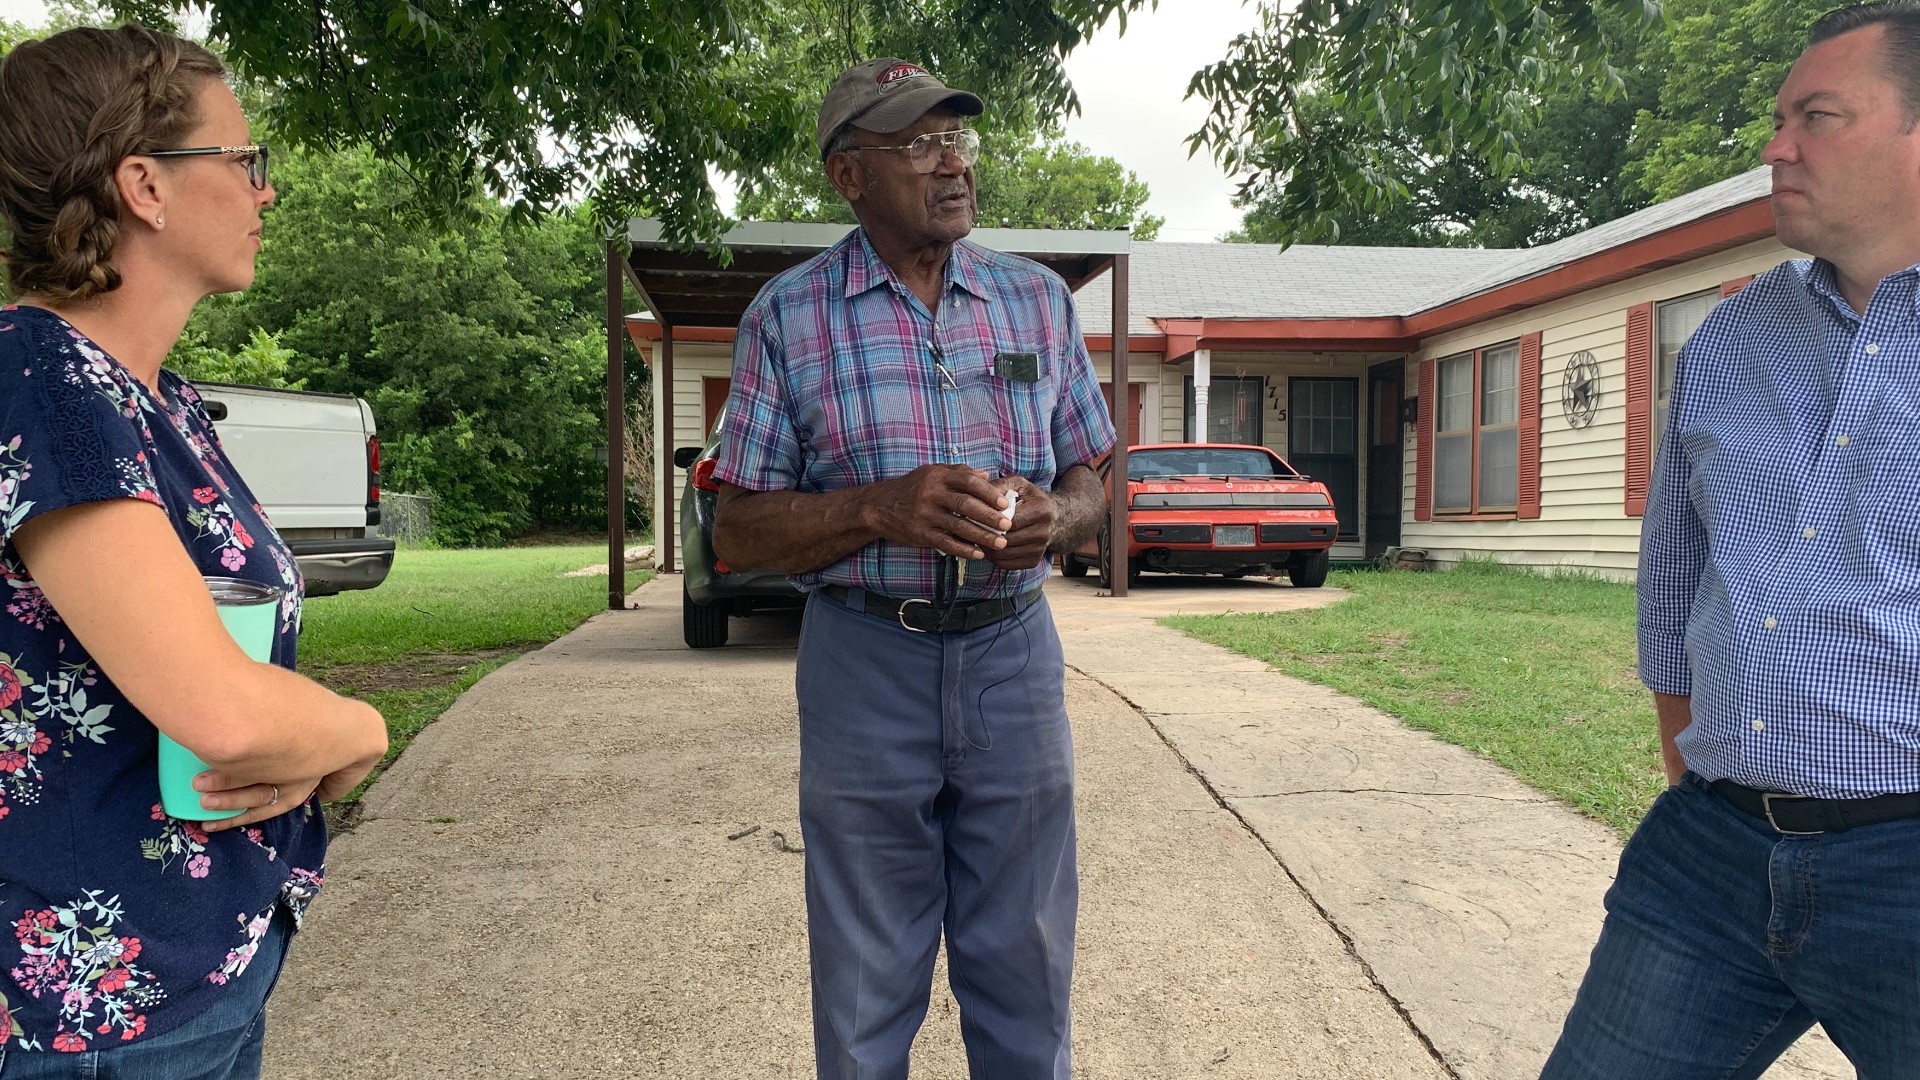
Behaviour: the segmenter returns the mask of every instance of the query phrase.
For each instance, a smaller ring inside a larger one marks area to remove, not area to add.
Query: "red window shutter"
[[[1432,521],[1433,464],[1436,416],[1436,364],[1434,360],[1425,360],[1419,364],[1416,433],[1416,478],[1414,508],[1414,520],[1420,522]]]
[[[1754,280],[1754,276],[1750,275],[1745,277],[1730,280],[1722,283],[1720,287],[1720,294],[1722,299],[1730,297],[1737,293]]]
[[[1625,483],[1625,513],[1629,516],[1644,515],[1649,484],[1653,450],[1651,438],[1652,407],[1654,392],[1653,353],[1654,305],[1648,302],[1629,308],[1627,315],[1625,354],[1626,382]]]
[[[1538,519],[1541,515],[1541,417],[1542,335],[1537,332],[1523,336],[1520,341],[1519,368],[1517,516],[1522,519]]]

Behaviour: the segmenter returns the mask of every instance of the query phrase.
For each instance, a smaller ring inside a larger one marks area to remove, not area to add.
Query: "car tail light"
[[[696,463],[691,473],[691,482],[696,489],[707,491],[719,491],[718,484],[711,478],[717,463],[717,459],[707,458]]]
[[[381,521],[381,449],[378,437],[369,437],[367,441],[367,483],[366,522],[368,526],[378,525]]]

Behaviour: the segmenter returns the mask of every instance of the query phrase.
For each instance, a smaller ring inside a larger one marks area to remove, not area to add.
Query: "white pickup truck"
[[[309,597],[379,586],[390,572],[395,553],[395,542],[374,532],[380,521],[380,452],[371,408],[355,396],[215,383],[196,383],[225,451],[297,559]]]

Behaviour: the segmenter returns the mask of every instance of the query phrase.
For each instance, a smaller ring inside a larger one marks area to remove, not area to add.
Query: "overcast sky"
[[[1147,183],[1151,193],[1147,211],[1165,218],[1161,240],[1206,241],[1238,226],[1240,214],[1229,204],[1233,184],[1206,155],[1189,159],[1183,140],[1200,126],[1207,110],[1200,100],[1181,100],[1193,72],[1224,55],[1231,38],[1257,25],[1257,12],[1241,0],[1161,0],[1158,9],[1134,15],[1123,38],[1113,24],[1070,56],[1066,69],[1081,98],[1083,111],[1066,123],[1068,136],[1100,154],[1113,157]],[[33,25],[45,18],[42,0],[0,0],[0,15]]]

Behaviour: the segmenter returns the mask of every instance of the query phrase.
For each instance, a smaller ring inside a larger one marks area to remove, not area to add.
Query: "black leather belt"
[[[932,601],[924,599],[897,599],[864,590],[864,610],[869,614],[898,621],[905,629],[926,633],[950,633],[965,632],[991,625],[1032,605],[1040,596],[1043,590],[1036,588],[1016,596],[955,604],[944,620],[937,618],[937,610]],[[828,583],[819,590],[830,599],[844,606],[850,606],[850,588]]]
[[[1782,834],[1803,835],[1845,831],[1852,828],[1890,821],[1920,817],[1920,793],[1897,793],[1857,799],[1823,799],[1756,790],[1725,779],[1711,781],[1712,790],[1731,805],[1749,815],[1766,821]]]

